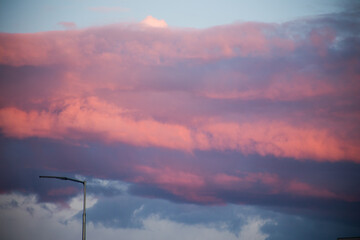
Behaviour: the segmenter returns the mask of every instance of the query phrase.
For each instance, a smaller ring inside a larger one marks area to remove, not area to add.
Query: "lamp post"
[[[83,191],[84,195],[83,200],[83,208],[82,225],[82,240],[86,240],[86,181],[83,181],[76,179],[66,177],[50,176],[39,176],[39,178],[51,178],[63,180],[67,180],[75,182],[82,183],[83,185]]]

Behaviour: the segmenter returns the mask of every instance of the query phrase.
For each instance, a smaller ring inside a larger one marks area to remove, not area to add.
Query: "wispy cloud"
[[[71,30],[76,29],[77,26],[76,23],[72,22],[59,22],[58,25],[59,25],[66,29]]]

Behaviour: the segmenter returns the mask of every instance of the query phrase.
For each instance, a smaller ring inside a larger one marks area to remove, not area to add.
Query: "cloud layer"
[[[39,203],[34,195],[26,196],[19,194],[7,194],[0,197],[1,214],[0,221],[4,228],[8,227],[8,231],[1,231],[0,236],[7,239],[25,239],[30,232],[33,238],[41,239],[50,238],[57,239],[72,238],[81,234],[81,220],[73,216],[81,211],[81,207],[72,206],[67,209],[55,204],[47,204]],[[261,231],[261,227],[271,221],[255,216],[246,220],[238,234],[234,234],[223,226],[200,224],[192,225],[161,218],[159,215],[154,214],[145,218],[141,216],[142,207],[133,211],[131,217],[141,222],[143,228],[126,228],[122,229],[110,228],[100,224],[88,223],[87,231],[89,238],[93,238],[112,239],[121,236],[127,239],[141,239],[145,238],[166,239],[170,238],[175,239],[184,239],[205,238],[215,240],[224,238],[233,240],[247,238],[250,236],[255,240],[264,240],[269,236]],[[24,231],[16,231],[7,220],[7,217],[11,217]],[[73,199],[72,202],[78,201]],[[92,205],[87,208],[91,209]]]
[[[276,211],[344,223],[359,222],[356,213],[360,208],[360,193],[357,187],[360,182],[358,174],[360,159],[360,112],[359,107],[360,75],[359,68],[360,40],[356,30],[360,20],[351,15],[338,14],[280,24],[240,23],[206,29],[175,29],[167,27],[165,21],[148,17],[140,24],[119,24],[85,29],[27,34],[0,34],[0,76],[1,181],[0,192],[7,193],[14,190],[38,193],[41,201],[67,202],[77,191],[76,187],[39,187],[28,181],[20,181],[26,176],[30,178],[41,172],[73,174],[77,173],[85,176],[124,181],[129,184],[128,193],[137,196],[166,199],[179,203],[195,203],[201,206],[221,206],[227,204],[250,204],[272,209]],[[220,238],[237,239],[237,236],[202,225],[196,229],[149,215],[140,221],[146,227],[142,234],[165,225],[177,232],[184,228],[196,235],[208,230]],[[266,218],[254,219],[244,229],[259,231],[255,235],[262,239],[267,238],[259,229],[266,224]],[[107,197],[122,194],[121,188],[110,189],[104,187],[92,189],[98,194]],[[18,175],[19,181],[9,181]],[[247,233],[239,233],[238,237],[245,237]]]
[[[72,138],[70,131],[98,134],[106,141],[120,141],[142,146],[157,146],[188,151],[199,150],[236,150],[246,154],[250,153],[326,161],[348,160],[359,162],[359,138],[353,134],[358,130],[359,114],[354,105],[358,100],[357,92],[359,88],[356,56],[347,52],[349,47],[344,44],[350,37],[344,39],[338,26],[328,26],[319,20],[314,27],[297,32],[298,22],[281,25],[247,23],[202,30],[154,30],[135,25],[123,25],[67,32],[57,32],[33,34],[1,34],[1,60],[4,83],[0,124],[4,135],[15,137],[27,137]],[[20,85],[32,82],[32,86],[21,101],[32,103],[33,107],[25,109],[13,99],[19,88],[10,82],[18,81]],[[45,96],[38,96],[37,91],[42,88],[46,89]],[[208,112],[196,113],[200,108],[207,108]],[[267,112],[262,112],[263,105],[268,105]],[[228,110],[218,109],[226,105]],[[40,106],[46,102],[48,107]]]

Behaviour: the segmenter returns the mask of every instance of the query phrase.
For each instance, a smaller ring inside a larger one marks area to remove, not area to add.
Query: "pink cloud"
[[[151,16],[148,16],[143,20],[140,22],[145,25],[150,27],[161,28],[166,28],[168,26],[167,23],[163,20],[159,20]]]
[[[78,32],[68,31],[65,33],[60,32],[37,33],[33,34],[0,34],[0,63],[12,66],[23,66],[27,65],[34,66],[47,66],[53,64],[65,64],[73,65],[82,61],[78,58],[80,53],[75,39]]]
[[[237,89],[230,86],[227,87],[221,86],[221,83],[216,83],[208,86],[208,88],[199,93],[200,95],[216,99],[240,99],[244,100],[265,99],[274,100],[291,101],[320,96],[333,95],[340,90],[339,88],[330,83],[325,79],[320,78],[311,74],[297,73],[293,73],[285,71],[268,77],[268,84],[256,85],[251,88]],[[251,84],[251,80],[245,75],[229,76],[231,78],[238,78],[243,80],[243,82]],[[209,77],[209,79],[219,77],[215,75]]]
[[[129,180],[138,183],[144,183],[158,186],[159,187],[170,192],[175,195],[189,201],[201,203],[214,203],[219,204],[224,202],[218,198],[211,193],[207,193],[205,190],[205,185],[206,183],[203,175],[199,175],[193,172],[179,170],[170,167],[154,168],[147,166],[141,166],[135,166],[135,170],[137,173],[137,177]]]
[[[72,22],[60,22],[57,24],[68,30],[71,30],[76,29],[77,26],[76,23]]]
[[[64,103],[65,107],[59,114],[48,112],[35,112],[37,111],[26,112],[13,108],[0,109],[0,125],[3,129],[4,133],[10,136],[21,138],[29,137],[33,136],[53,138],[57,139],[72,138],[76,139],[85,137],[86,133],[97,134],[101,140],[112,142],[122,141],[141,146],[148,146],[148,145],[187,150],[191,150],[190,137],[190,131],[181,125],[161,123],[151,119],[137,120],[127,117],[125,110],[98,100],[97,98],[90,98],[85,100],[75,99]],[[76,129],[76,133],[72,132]]]
[[[277,205],[286,208],[310,206],[316,208],[323,203],[336,202],[348,209],[348,203],[359,201],[359,191],[353,191],[354,181],[358,181],[355,168],[360,161],[360,112],[358,107],[360,87],[358,44],[347,30],[343,32],[335,26],[324,27],[300,23],[275,24],[247,23],[234,24],[206,29],[175,29],[167,26],[165,21],[149,17],[142,23],[129,23],[83,29],[26,34],[0,34],[0,132],[6,149],[5,179],[10,179],[14,165],[49,171],[76,173],[89,177],[112,178],[130,183],[129,193],[201,204],[216,204],[235,203]],[[72,188],[49,190],[48,196],[75,194]],[[114,9],[101,8],[92,10],[107,12]],[[5,184],[1,188],[12,189]]]
[[[238,172],[234,175],[219,173],[213,175],[206,173],[201,173],[194,169],[190,171],[181,170],[172,166],[165,166],[151,167],[143,165],[136,165],[134,168],[135,173],[133,177],[127,180],[132,182],[145,184],[154,185],[188,201],[211,204],[223,204],[225,200],[222,195],[218,195],[218,189],[222,189],[220,192],[226,191],[235,193],[246,192],[249,194],[260,194],[264,196],[282,195],[326,199],[334,199],[346,201],[354,201],[353,197],[333,192],[323,187],[314,186],[298,180],[286,179],[279,178],[278,174],[257,172]]]
[[[325,57],[328,53],[328,48],[334,41],[336,37],[336,34],[333,29],[329,28],[320,28],[322,29],[317,29],[312,31],[310,34],[310,40],[312,45],[320,56]]]
[[[0,110],[0,127],[5,135],[18,138],[33,137],[42,137],[58,139],[86,139],[87,134],[94,134],[104,142],[124,142],[139,146],[154,146],[175,149],[190,152],[197,149],[206,150],[214,149],[219,150],[235,150],[247,154],[257,153],[263,156],[272,155],[279,157],[290,157],[298,159],[313,159],[321,161],[336,161],[346,159],[358,162],[360,159],[356,141],[349,139],[337,139],[330,130],[307,126],[297,127],[285,122],[270,122],[260,121],[239,123],[202,121],[201,125],[186,126],[174,123],[163,123],[150,118],[140,118],[136,119],[135,114],[128,110],[92,97],[85,99],[74,99],[68,100],[59,105],[53,105],[52,109],[61,109],[61,112],[45,111],[31,111],[27,112],[16,108],[4,108]]]
[[[268,55],[273,44],[278,48],[283,48],[287,52],[293,49],[283,44],[277,44],[282,40],[276,39],[267,39],[263,32],[270,26],[263,24],[255,24],[251,23],[214,28],[203,30],[192,30],[180,29],[176,31],[171,31],[162,28],[167,26],[166,22],[149,16],[141,25],[120,25],[67,32],[53,32],[33,34],[0,34],[0,41],[1,45],[0,50],[1,54],[0,63],[17,66],[26,65],[67,64],[106,65],[100,59],[104,57],[111,57],[111,62],[115,58],[117,63],[122,63],[123,59],[132,64],[170,64],[179,59],[197,59],[206,61],[238,56],[255,56]],[[161,29],[150,28],[143,29],[143,24]],[[62,23],[68,27],[72,27],[73,23]],[[282,41],[291,41],[287,38]],[[163,62],[158,60],[163,57]]]
[[[291,181],[285,186],[285,191],[295,195],[308,196],[320,197],[325,198],[337,198],[346,200],[350,200],[346,197],[342,196],[338,196],[334,193],[325,189],[319,189],[309,185],[309,184],[304,183],[297,181]]]
[[[306,54],[323,58],[322,54],[311,49],[325,45],[326,50],[334,41],[335,31],[328,29],[313,31],[299,40],[293,35],[288,36],[281,26],[256,23],[243,23],[201,30],[189,29],[162,29],[144,28],[142,24],[117,25],[78,30],[28,34],[0,34],[0,63],[10,69],[31,67],[35,72],[52,67],[58,71],[57,75],[50,73],[34,75],[29,81],[41,80],[41,84],[28,86],[25,102],[33,104],[30,108],[23,104],[13,105],[16,101],[3,98],[0,113],[0,128],[5,135],[18,138],[37,137],[60,139],[85,139],[90,134],[105,142],[123,142],[139,146],[153,146],[181,150],[189,153],[195,150],[233,150],[247,154],[327,161],[349,160],[356,162],[360,161],[359,138],[353,134],[357,130],[356,111],[352,110],[338,112],[323,108],[303,109],[302,104],[312,99],[320,105],[323,98],[330,99],[334,105],[339,104],[342,96],[349,96],[351,106],[360,87],[356,70],[356,60],[348,58],[319,65],[312,58],[306,59]],[[288,108],[286,114],[277,108],[272,113],[256,109],[263,104],[256,101],[270,101],[266,104],[281,102],[289,104],[298,103],[296,109]],[[3,90],[8,95],[17,96],[16,86],[4,83],[3,89],[11,85],[14,92]],[[38,89],[46,85],[50,94],[40,97]],[[29,77],[25,75],[16,77],[20,83]],[[311,50],[295,60],[297,53]],[[10,72],[3,78],[10,83],[11,76]],[[282,66],[287,62],[280,59],[288,59],[290,65]],[[259,68],[256,63],[262,64]]]
[[[255,188],[255,184],[262,184],[268,187],[265,194],[277,194],[284,193],[292,195],[311,197],[324,198],[330,198],[346,200],[347,202],[352,200],[345,196],[338,195],[328,190],[315,187],[310,185],[306,183],[295,180],[289,180],[280,179],[278,175],[266,173],[241,173],[241,176],[236,176],[224,174],[217,174],[214,178],[215,183],[221,185],[221,187],[230,190],[236,191],[243,190],[241,191],[248,190],[253,191]]]
[[[212,147],[223,150],[228,149],[236,149],[246,154],[256,153],[263,156],[270,155],[281,157],[291,157],[299,159],[306,158],[312,159],[336,161],[342,159],[352,159],[359,162],[359,153],[356,149],[357,142],[350,142],[346,141],[342,142],[325,129],[308,127],[304,126],[300,128],[288,124],[284,122],[273,122],[271,123],[258,121],[258,122],[245,123],[241,124],[233,123],[215,123],[204,125],[203,132],[212,136],[200,146],[200,149],[207,149]]]
[[[162,169],[145,166],[136,166],[135,169],[143,174],[139,175],[135,180],[135,182],[140,182],[155,183],[164,186],[175,186],[191,188],[196,188],[203,187],[205,183],[201,176],[188,172],[172,169],[168,167]]]

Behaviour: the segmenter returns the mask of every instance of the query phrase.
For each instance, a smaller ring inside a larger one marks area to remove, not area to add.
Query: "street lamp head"
[[[82,181],[77,179],[65,177],[55,176],[39,176],[39,178],[53,178],[63,180],[67,180],[77,182],[84,184],[85,184],[86,181]]]

